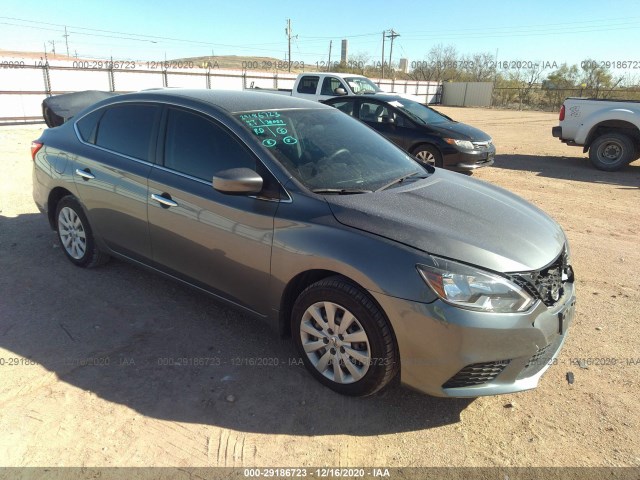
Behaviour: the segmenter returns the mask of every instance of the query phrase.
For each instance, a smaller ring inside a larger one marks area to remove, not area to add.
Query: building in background
[[[399,61],[399,70],[403,73],[407,73],[408,71],[408,59],[406,58],[401,58]]]
[[[343,39],[341,43],[341,63],[347,63],[348,59],[348,41],[347,39]]]

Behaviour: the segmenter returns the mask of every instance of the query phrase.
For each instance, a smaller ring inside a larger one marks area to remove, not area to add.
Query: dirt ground
[[[463,400],[433,398],[399,386],[368,399],[345,398],[319,385],[300,365],[288,363],[296,355],[290,341],[280,339],[265,326],[194,291],[133,266],[115,261],[100,269],[80,270],[65,259],[47,222],[32,202],[30,141],[38,137],[42,126],[1,127],[0,137],[0,466],[333,466],[640,466],[640,383],[640,206],[640,160],[619,172],[607,173],[594,169],[579,148],[566,146],[550,135],[558,114],[480,109],[439,108],[453,118],[476,126],[492,134],[499,153],[494,166],[477,172],[474,177],[510,189],[545,210],[561,224],[569,237],[577,280],[577,315],[557,365],[550,367],[536,390],[512,395]],[[244,358],[278,358],[278,366],[247,366]],[[199,359],[210,365],[167,365],[182,358]],[[567,372],[573,372],[574,383],[567,382]]]

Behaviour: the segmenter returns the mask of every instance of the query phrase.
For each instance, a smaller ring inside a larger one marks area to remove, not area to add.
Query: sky
[[[291,61],[312,64],[328,60],[330,41],[333,41],[332,61],[339,59],[340,41],[348,38],[350,55],[368,56],[368,64],[381,61],[383,31],[392,30],[400,34],[393,43],[393,62],[404,56],[410,64],[423,60],[430,49],[438,44],[455,46],[459,54],[489,53],[500,62],[540,62],[577,64],[588,58],[601,62],[631,61],[617,72],[640,76],[640,2],[636,0],[529,1],[525,2],[449,0],[445,2],[400,0],[390,1],[369,0],[356,2],[340,1],[306,2],[302,0],[250,0],[234,1],[176,0],[147,2],[136,0],[75,1],[3,0],[0,12],[0,50],[41,51],[46,47],[50,52],[55,41],[56,52],[66,54],[64,27],[67,26],[69,54],[87,58],[123,60],[159,60],[208,55],[236,55],[267,56],[285,60],[287,55],[286,19],[291,20]],[[389,60],[389,40],[385,45],[385,60]]]

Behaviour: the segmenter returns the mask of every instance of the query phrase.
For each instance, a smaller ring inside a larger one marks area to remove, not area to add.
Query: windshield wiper
[[[331,194],[344,195],[355,194],[368,193],[372,193],[372,190],[358,189],[350,189],[328,188],[319,188],[317,189],[312,189],[311,192],[319,194]]]
[[[376,192],[384,190],[396,184],[404,182],[407,179],[416,175],[420,174],[422,172],[417,171],[410,174],[405,175],[394,180],[374,191],[376,191]],[[419,177],[415,178],[417,179],[421,179],[426,178],[429,176],[424,174]]]

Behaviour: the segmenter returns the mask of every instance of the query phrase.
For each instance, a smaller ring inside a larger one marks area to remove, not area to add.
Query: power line
[[[452,29],[447,28],[446,32],[485,32],[488,30],[505,30],[505,32],[512,30],[520,32],[523,29],[531,29],[551,27],[557,27],[559,26],[565,28],[569,25],[581,25],[589,23],[594,23],[599,27],[609,27],[618,23],[605,23],[608,22],[615,22],[624,21],[625,24],[632,23],[637,23],[640,19],[640,17],[636,16],[634,17],[619,17],[606,19],[590,20],[556,23],[535,24],[527,25],[518,25],[494,27],[480,27],[476,28]],[[404,36],[406,37],[414,33],[421,33],[424,31],[410,31]],[[590,28],[590,25],[584,25],[585,28]]]
[[[119,36],[109,35],[103,35],[95,33],[85,33],[77,31],[71,32],[77,35],[94,36],[109,38],[123,38],[119,35],[126,35],[128,40],[147,41],[152,41],[148,39],[155,39],[155,44],[158,41],[170,41],[184,43],[189,43],[210,46],[221,46],[237,48],[253,48],[257,50],[273,51],[270,49],[262,49],[254,47],[256,45],[265,45],[265,43],[253,44],[228,44],[207,42],[196,40],[180,38],[158,36],[117,31],[84,27],[68,25],[66,26],[78,30],[114,34]],[[14,20],[24,22],[31,24],[35,23],[43,25],[56,26],[64,28],[65,25],[47,22],[36,21],[11,17],[0,16],[0,19]],[[49,29],[42,27],[36,27],[32,25],[26,25],[0,22],[2,24],[45,30],[58,31],[57,29]],[[280,42],[274,43],[272,44],[280,44]]]

